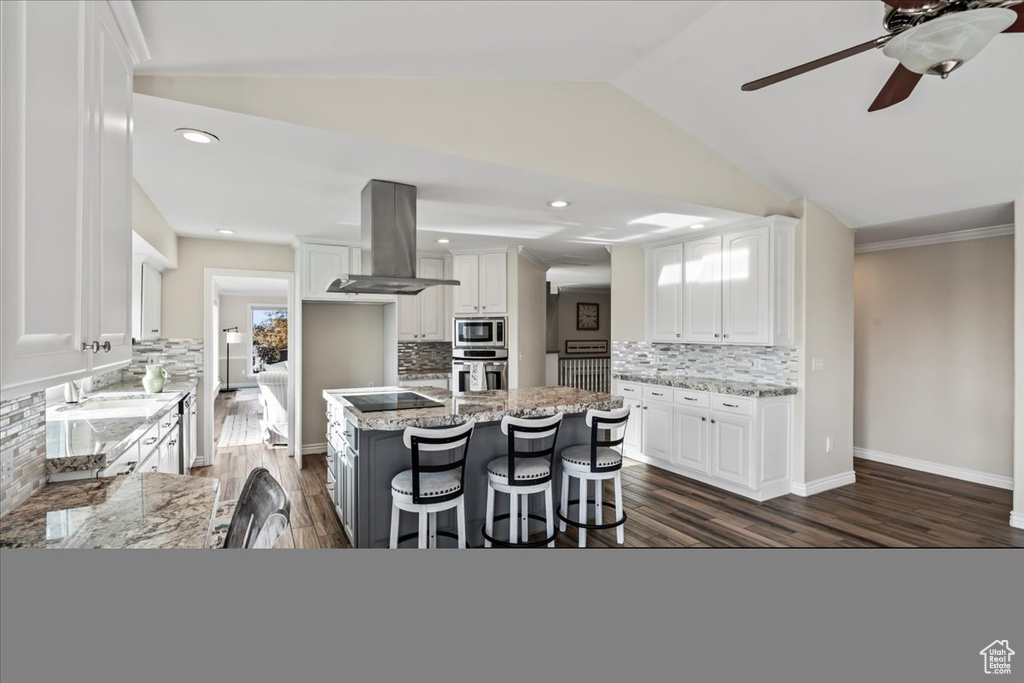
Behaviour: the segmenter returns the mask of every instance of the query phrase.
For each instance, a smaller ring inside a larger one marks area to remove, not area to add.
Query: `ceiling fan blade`
[[[792,68],[777,73],[745,84],[740,88],[744,91],[754,91],[832,63],[877,47],[885,43],[887,37],[874,39],[866,42]]]
[[[882,0],[887,5],[898,9],[913,10],[922,7],[940,4],[935,0]]]
[[[1002,32],[1006,33],[1024,33],[1024,3],[1022,3],[1009,8],[1017,13],[1017,20]]]
[[[908,98],[922,77],[922,75],[909,70],[900,63],[896,68],[879,93],[867,111],[872,112],[892,106]]]

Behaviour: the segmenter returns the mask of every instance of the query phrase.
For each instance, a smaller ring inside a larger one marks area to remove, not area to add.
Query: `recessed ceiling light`
[[[438,239],[437,242],[441,244],[446,244],[450,243],[450,240],[448,239]]]
[[[217,231],[218,233],[228,235],[235,234],[235,231],[230,229],[218,229]]]
[[[179,134],[188,141],[200,144],[214,144],[220,140],[217,136],[207,132],[196,129],[186,128],[179,128],[174,131]]]
[[[689,225],[690,229],[701,229],[705,227],[705,225],[700,223],[696,223],[698,224]]]
[[[552,200],[547,202],[547,205],[553,208],[564,208],[570,206],[571,202],[564,200]]]

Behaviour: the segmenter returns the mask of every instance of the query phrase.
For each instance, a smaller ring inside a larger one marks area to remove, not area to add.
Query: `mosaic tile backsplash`
[[[646,342],[612,342],[612,374],[631,372],[661,372],[685,374],[691,376],[736,381],[793,386],[798,384],[799,349],[790,347],[696,345],[692,344],[662,344]]]
[[[133,348],[133,358],[125,373],[131,377],[143,377],[146,373],[145,365],[153,363],[161,363],[174,379],[196,379],[203,375],[203,341],[199,339],[158,339],[154,340],[136,341]]]
[[[13,464],[13,479],[0,487],[0,516],[5,515],[43,486],[46,480],[45,463],[46,450],[45,433],[45,415],[46,405],[45,390],[0,403],[0,449],[4,463],[10,458]]]
[[[421,373],[450,373],[452,360],[451,349],[451,342],[398,342],[398,375]]]
[[[45,464],[46,456],[45,427],[46,391],[40,391],[0,403],[0,451],[5,462],[10,457],[13,461],[13,479],[0,487],[0,516],[4,515],[41,488],[46,482]],[[149,341],[137,341],[133,348],[133,357],[128,367],[96,375],[88,379],[85,384],[87,392],[95,391],[134,377],[141,378],[145,373],[145,365],[149,363],[162,363],[174,378],[200,378],[203,370],[203,340],[185,339],[162,339]]]

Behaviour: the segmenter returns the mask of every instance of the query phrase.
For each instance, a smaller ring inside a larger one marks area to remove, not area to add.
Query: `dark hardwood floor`
[[[805,498],[793,494],[760,503],[628,459],[623,470],[623,498],[627,513],[625,547],[1024,547],[1024,531],[1010,527],[1008,522],[1013,492],[868,461],[855,460],[857,483]],[[291,525],[277,546],[283,548],[350,548],[325,491],[326,463],[324,455],[304,456],[306,466],[301,472],[283,447],[246,446],[220,449],[214,466],[193,469],[193,475],[221,477],[223,501],[236,498],[250,469],[265,466],[289,491],[292,505]],[[234,395],[222,394],[215,406],[215,433],[218,439],[226,415],[253,409],[252,394],[244,391]],[[588,533],[588,547],[616,547],[614,529]],[[571,527],[556,538],[557,547],[576,547],[576,531]],[[611,484],[605,483],[604,501],[613,501]]]

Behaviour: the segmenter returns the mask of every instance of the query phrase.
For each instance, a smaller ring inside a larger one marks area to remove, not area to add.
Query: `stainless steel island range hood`
[[[461,283],[457,280],[416,278],[417,241],[416,230],[416,200],[417,190],[415,186],[379,180],[371,180],[363,189],[361,195],[361,244],[364,266],[369,265],[369,275],[348,274],[335,279],[328,287],[326,291],[362,294],[391,294],[414,295],[431,286],[442,285],[456,286]]]

